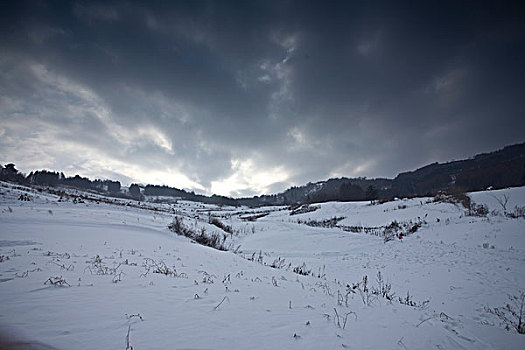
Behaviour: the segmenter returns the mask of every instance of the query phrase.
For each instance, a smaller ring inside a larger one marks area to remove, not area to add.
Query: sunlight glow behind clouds
[[[275,183],[279,182],[283,182],[287,180],[289,176],[283,167],[277,167],[270,169],[257,167],[255,162],[251,159],[241,160],[235,159],[231,161],[231,167],[233,171],[232,175],[225,179],[212,182],[211,192],[216,194],[225,195],[235,194],[240,195],[253,192],[258,193],[267,193],[270,186]]]
[[[13,155],[18,148],[28,151],[13,158],[18,162],[25,164],[21,169],[29,172],[33,168],[45,168],[60,169],[61,160],[70,162],[65,171],[83,176],[116,178],[127,185],[131,182],[164,184],[175,187],[195,190],[210,194],[223,194],[265,192],[270,184],[288,179],[286,173],[281,166],[269,171],[256,168],[252,160],[232,161],[232,174],[224,180],[212,182],[211,189],[191,179],[178,168],[167,164],[160,169],[152,169],[147,165],[125,157],[126,153],[133,152],[152,144],[158,147],[157,153],[164,152],[170,156],[177,156],[171,139],[156,127],[148,124],[130,125],[119,124],[117,120],[125,120],[114,116],[111,110],[99,96],[88,88],[62,76],[41,64],[34,64],[29,67],[36,84],[36,97],[44,99],[46,108],[31,116],[25,112],[22,118],[13,118],[5,122],[3,132],[12,135],[20,135],[26,132],[26,124],[31,120],[33,137],[21,138],[11,137],[4,139],[6,155]],[[81,127],[87,127],[92,117],[102,123],[106,137],[102,136],[106,142],[112,145],[112,150],[121,149],[116,152],[107,152],[102,145],[96,142],[77,140],[74,134],[81,130],[76,127],[64,128],[60,126],[60,119],[65,117],[66,113],[68,121],[78,121]],[[184,125],[191,119],[187,112],[157,94],[149,94],[131,89],[127,89],[144,102],[162,111],[159,117],[176,118]],[[201,131],[197,130],[194,136],[197,140],[193,151],[198,156],[202,152],[209,155],[214,154],[214,146],[204,138]],[[1,113],[14,116],[13,111],[28,108],[24,101],[3,97],[4,102]],[[58,124],[53,123],[53,118],[59,118]]]

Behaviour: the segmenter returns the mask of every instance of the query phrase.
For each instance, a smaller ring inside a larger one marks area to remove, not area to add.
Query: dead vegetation
[[[379,270],[376,276],[376,285],[371,285],[367,275],[363,276],[362,280],[356,283],[346,285],[346,294],[344,295],[338,291],[338,304],[348,306],[348,297],[353,294],[359,295],[364,305],[370,306],[375,302],[383,299],[390,303],[396,301],[396,295],[393,291],[390,283],[385,281],[381,272]],[[426,308],[431,300],[426,300],[422,302],[418,302],[413,300],[409,292],[408,291],[406,297],[402,298],[402,297],[397,298],[397,302],[400,304],[417,308]]]
[[[142,277],[146,277],[150,271],[151,272],[157,274],[161,274],[167,276],[182,278],[188,278],[187,274],[183,272],[182,273],[178,273],[174,265],[171,269],[163,261],[157,262],[150,258],[145,258],[142,266],[146,269],[145,273],[141,274]]]
[[[230,234],[232,234],[234,233],[232,227],[223,223],[217,218],[213,216],[210,215],[208,221],[209,224],[213,225]]]
[[[525,334],[525,292],[521,291],[518,295],[508,295],[509,303],[502,307],[496,308],[485,307],[485,311],[496,316],[503,322],[505,329],[509,331],[514,330],[520,334]]]
[[[317,210],[321,207],[317,206],[314,206],[309,204],[303,204],[299,205],[290,207],[290,216],[302,214],[312,212]]]
[[[44,285],[49,285],[47,284],[57,287],[66,287],[64,286],[70,287],[70,284],[66,282],[66,280],[61,276],[56,276],[58,277],[53,277],[47,278],[49,279],[44,282]]]
[[[185,225],[182,218],[177,216],[173,220],[173,222],[167,227],[172,231],[179,235],[187,237],[202,245],[204,245],[218,250],[227,251],[230,247],[225,246],[225,243],[227,236],[223,234],[215,233],[207,234],[206,229],[203,227],[199,229]]]
[[[113,275],[113,276],[118,274],[118,269],[120,268],[121,264],[121,263],[116,264],[116,266],[112,267],[107,266],[103,261],[103,259],[98,255],[95,256],[95,257],[88,261],[85,262],[89,264],[84,270],[84,271],[89,270],[92,275]]]

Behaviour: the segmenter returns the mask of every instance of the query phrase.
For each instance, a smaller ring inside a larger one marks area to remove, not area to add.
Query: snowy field
[[[60,195],[0,182],[0,334],[40,349],[429,349],[525,349],[525,336],[516,331],[517,320],[505,307],[520,311],[509,298],[525,291],[525,219],[503,216],[503,203],[508,211],[525,206],[525,187],[469,194],[475,204],[485,204],[489,212],[487,216],[470,216],[461,205],[420,198],[371,205],[367,202],[340,203],[334,202],[312,205],[309,212],[295,215],[286,207],[248,208],[219,207],[184,201],[150,198],[145,202],[111,199],[70,190]],[[219,235],[230,251],[221,251],[200,245],[167,229],[176,216],[192,231]],[[395,232],[386,243],[384,237],[389,226]],[[507,321],[496,315],[498,311],[507,315]],[[224,227],[211,224],[213,218]]]

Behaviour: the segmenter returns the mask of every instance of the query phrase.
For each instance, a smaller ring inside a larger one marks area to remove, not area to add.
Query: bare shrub
[[[59,264],[55,262],[52,262],[56,265],[60,267],[60,269],[62,269],[68,271],[72,271],[74,270],[74,266],[71,264],[67,266],[64,264]]]
[[[420,220],[416,222],[408,221],[410,222],[403,222],[401,223],[394,220],[389,225],[385,226],[382,234],[385,243],[392,240],[396,238],[402,239],[402,238],[417,232],[418,229],[422,227],[423,221]]]
[[[334,308],[335,318],[334,316],[334,321],[338,327],[338,328],[345,329],[347,321],[349,315],[354,314],[356,321],[357,319],[357,315],[356,313],[351,311],[347,313],[343,316],[342,315],[340,316],[336,308]]]
[[[224,251],[228,250],[225,245],[226,235],[221,235],[217,233],[213,233],[209,235],[206,234],[205,228],[201,228],[200,232],[198,234],[194,235],[193,239],[198,243],[202,245],[208,246],[216,249]]]
[[[467,211],[466,215],[470,216],[474,216],[485,217],[489,214],[489,208],[484,204],[476,204],[462,189],[456,188],[450,189],[448,194],[440,193],[434,197],[434,202],[440,202],[456,204],[461,204]]]
[[[311,212],[315,211],[320,208],[318,207],[320,206],[312,206],[308,204],[304,204],[294,207],[290,208],[291,210],[290,214],[288,215],[296,215]]]
[[[486,217],[489,213],[489,210],[487,206],[483,204],[477,204],[473,202],[472,202],[467,214],[467,215],[472,216]]]
[[[70,287],[69,283],[66,282],[65,279],[62,278],[62,276],[59,276],[55,277],[51,277],[47,280],[44,283],[44,285],[50,284],[50,285],[58,287],[63,287],[65,286]]]
[[[334,216],[333,218],[322,220],[316,220],[312,219],[308,220],[298,220],[297,223],[300,224],[304,224],[313,227],[317,227],[330,228],[337,227],[338,222],[346,218],[344,217],[336,217]]]
[[[121,270],[118,274],[113,277],[112,281],[113,283],[117,283],[122,281],[122,275],[124,275],[126,274],[122,271]]]
[[[259,252],[258,256],[256,252],[252,253],[251,257],[248,257],[247,260],[260,263],[261,264],[263,264],[263,256],[262,251],[259,251]]]
[[[203,283],[211,284],[214,283],[214,278],[217,278],[217,276],[213,274],[209,274],[208,272],[204,271],[198,271],[202,273],[203,273],[203,277],[202,282]]]
[[[374,292],[378,295],[388,300],[388,301],[392,301],[396,294],[391,291],[392,287],[390,283],[384,281],[381,271],[378,271],[376,279],[378,286],[376,290]]]
[[[501,207],[504,213],[506,214],[507,212],[507,208],[508,202],[510,198],[507,194],[504,194],[500,197],[492,196],[498,203]]]
[[[525,293],[522,291],[520,291],[519,295],[509,295],[508,297],[511,303],[507,303],[504,307],[498,308],[493,308],[485,307],[486,311],[497,316],[505,325],[505,329],[509,330],[514,329],[520,334],[525,334],[525,322],[524,318],[525,306]]]
[[[516,219],[519,218],[525,218],[525,206],[520,206],[522,207],[516,206],[515,206],[512,212],[506,212],[505,214],[507,217]]]
[[[366,234],[384,238],[385,243],[393,240],[397,238],[401,239],[418,231],[426,221],[422,220],[419,217],[418,220],[414,222],[412,220],[403,222],[399,222],[395,220],[389,224],[385,226],[376,226],[372,227],[358,226],[346,226],[340,225],[336,226],[347,232],[360,233],[364,233]]]
[[[293,271],[294,273],[302,275],[307,276],[311,274],[311,269],[307,269],[306,264],[304,263],[301,265],[293,268]]]
[[[407,291],[407,294],[405,298],[403,298],[399,297],[399,300],[400,304],[418,308],[424,308],[429,304],[430,300],[426,300],[422,302],[418,302],[413,300],[411,294],[410,296],[409,291]]]
[[[110,267],[105,264],[102,259],[99,255],[97,255],[89,261],[87,261],[90,265],[87,266],[84,270],[89,270],[91,274],[100,275],[117,275],[117,271],[118,269],[121,265],[120,263],[114,267]]]
[[[278,269],[282,269],[286,267],[286,259],[282,259],[279,257],[273,261],[272,264],[269,265],[270,267]]]
[[[391,284],[385,281],[381,272],[379,270],[376,277],[377,286],[371,286],[367,275],[363,276],[362,280],[351,285],[347,285],[346,295],[344,297],[340,294],[339,300],[340,306],[345,301],[346,306],[348,306],[348,295],[353,294],[359,293],[359,294],[364,305],[370,306],[375,300],[384,299],[391,303],[395,300],[395,294],[392,290]],[[411,295],[407,291],[407,296],[404,298],[399,297],[397,301],[401,304],[414,307],[423,308],[427,306],[430,301],[428,300],[421,302],[417,302],[413,300]]]
[[[213,225],[219,228],[228,233],[233,234],[233,230],[231,226],[223,224],[221,221],[216,218],[212,216],[210,216],[208,222]]]
[[[448,203],[457,204],[461,204],[465,209],[469,209],[471,205],[471,199],[462,189],[456,188],[451,188],[447,193],[441,192],[435,195],[433,201],[436,202]]]
[[[167,225],[169,229],[179,235],[187,237],[202,245],[208,246],[216,249],[224,251],[228,250],[228,247],[225,247],[226,235],[222,235],[217,233],[207,234],[205,228],[201,228],[198,233],[195,229],[188,226],[184,225],[182,218],[176,216],[171,224]]]
[[[18,200],[23,201],[31,201],[32,199],[28,194],[24,193],[22,193],[18,198]]]
[[[146,269],[146,273],[140,275],[145,277],[150,271],[153,273],[176,277],[187,278],[187,274],[183,272],[184,273],[178,273],[175,267],[169,268],[163,261],[157,262],[150,258],[145,258],[142,266]]]

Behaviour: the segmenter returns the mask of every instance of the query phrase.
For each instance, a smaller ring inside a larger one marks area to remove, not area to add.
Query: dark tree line
[[[143,200],[143,195],[142,197],[141,191],[139,185],[134,183],[129,187],[129,193],[132,198],[139,200]]]
[[[364,178],[349,179],[347,178],[339,178],[315,183],[309,183],[303,186],[294,186],[279,194],[258,196],[258,197],[237,199],[239,204],[251,206],[270,205],[290,205],[308,203],[317,203],[331,201],[354,201],[375,200],[381,197],[384,192],[384,188],[388,188],[391,180],[385,179],[374,179],[368,180]]]
[[[189,192],[185,190],[166,186],[150,185],[146,185],[143,194],[147,196],[163,196],[180,198],[185,200],[196,201],[211,204],[223,205],[238,206],[240,205],[237,200],[229,197],[221,196],[217,195],[207,196],[193,193],[193,191]],[[131,187],[130,190],[131,193]]]
[[[513,186],[525,186],[525,143],[505,147],[498,151],[477,155],[472,158],[440,164],[434,163],[415,170],[398,174],[394,179],[338,178],[289,188],[282,193],[235,199],[218,195],[207,196],[168,186],[146,185],[141,193],[140,185],[134,184],[130,187],[129,196],[121,192],[121,182],[108,180],[92,180],[79,176],[67,177],[62,173],[44,170],[32,172],[26,176],[18,171],[13,163],[0,167],[0,180],[23,184],[45,186],[67,186],[87,190],[103,191],[114,195],[142,200],[144,196],[166,196],[212,204],[239,206],[287,205],[333,201],[354,201],[390,199],[396,197],[430,196],[442,191],[457,191],[458,187],[465,191],[473,191],[482,190],[490,187],[495,189]]]
[[[9,163],[4,167],[0,165],[0,178],[1,180],[13,182],[22,184],[26,182],[25,176],[21,173],[20,174],[16,168],[15,169],[15,164],[11,163]]]
[[[8,181],[22,184],[44,186],[49,187],[64,186],[87,190],[92,190],[111,193],[119,193],[121,189],[121,183],[118,181],[97,179],[92,181],[88,178],[77,175],[73,177],[67,177],[62,173],[52,171],[44,170],[35,171],[30,173],[26,176],[17,170],[14,164],[10,163],[4,167],[0,165],[0,180]]]

